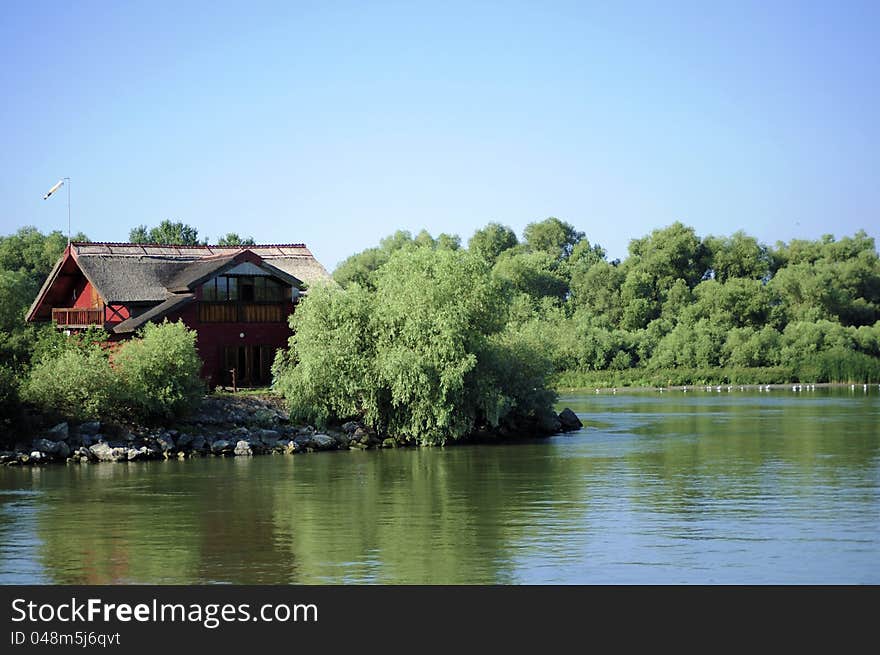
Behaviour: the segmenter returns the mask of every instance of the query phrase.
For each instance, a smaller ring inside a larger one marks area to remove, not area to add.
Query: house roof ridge
[[[284,243],[250,244],[246,245],[240,244],[225,245],[209,244],[198,244],[194,245],[178,244],[141,243],[121,242],[86,241],[72,241],[71,246],[121,246],[152,247],[171,248],[175,247],[184,248],[194,248],[215,249],[219,248],[234,249],[265,248],[269,247],[306,248],[305,243]]]

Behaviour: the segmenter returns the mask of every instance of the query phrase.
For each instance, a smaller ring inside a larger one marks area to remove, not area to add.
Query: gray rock
[[[171,435],[166,433],[160,436],[156,439],[156,442],[163,452],[171,451],[175,449],[176,445]]]
[[[29,461],[33,463],[38,463],[42,461],[45,457],[43,453],[37,450],[33,450],[29,455]]]
[[[43,438],[33,439],[32,447],[34,451],[39,451],[46,455],[54,455],[58,454],[59,444],[64,442],[58,442]]]
[[[93,421],[91,422],[82,423],[79,427],[79,433],[82,435],[94,435],[100,432],[101,424],[99,421]]]
[[[383,448],[396,448],[398,444],[397,443],[395,439],[391,438],[387,438],[383,440],[382,445]]]
[[[66,440],[69,435],[69,427],[67,422],[63,422],[54,426],[47,431],[47,436],[52,440],[57,441]]]
[[[254,455],[250,445],[247,441],[243,440],[239,440],[236,444],[234,451],[235,456],[247,456]]]
[[[332,449],[337,447],[337,443],[335,439],[325,434],[316,434],[311,437],[315,448],[322,450]]]
[[[193,437],[185,433],[181,433],[176,440],[178,450],[179,449],[186,449],[191,445],[193,441]]]
[[[284,452],[287,454],[294,454],[301,451],[301,447],[294,440],[290,440],[284,444]]]
[[[362,426],[357,422],[352,421],[342,424],[342,430],[347,433],[352,433],[356,430]]]
[[[128,458],[128,449],[123,447],[111,447],[108,443],[100,442],[89,448],[90,453],[99,461],[111,461],[115,462]]]
[[[574,431],[582,428],[583,424],[574,412],[570,408],[566,408],[559,414],[558,418],[561,424],[563,431]]]
[[[140,460],[144,459],[148,459],[151,453],[144,445],[139,448],[128,448],[126,452],[127,460],[130,461]]]
[[[269,429],[260,429],[255,435],[262,443],[268,446],[274,446],[280,438],[280,434],[278,431]]]
[[[59,457],[66,458],[70,456],[71,450],[67,443],[63,441],[59,441],[61,442],[57,442],[57,450],[55,454]]]
[[[87,448],[99,442],[103,439],[103,435],[97,434],[82,434],[82,445]]]
[[[233,429],[229,432],[229,436],[234,437],[244,437],[249,436],[250,432],[247,428],[242,426],[243,427],[238,427]]]
[[[206,441],[204,437],[199,435],[192,439],[191,446],[192,451],[201,451],[205,450],[206,446]]]
[[[235,446],[229,441],[223,439],[219,439],[214,441],[211,445],[211,449],[212,453],[217,454],[221,454],[230,453],[234,451]]]

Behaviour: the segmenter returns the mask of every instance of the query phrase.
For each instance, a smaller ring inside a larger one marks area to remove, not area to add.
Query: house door
[[[261,345],[224,346],[224,369],[221,378],[226,386],[232,386],[233,380],[233,370],[235,377],[235,385],[239,387],[247,387],[266,386],[271,383],[271,365],[274,358],[275,348],[271,346]]]

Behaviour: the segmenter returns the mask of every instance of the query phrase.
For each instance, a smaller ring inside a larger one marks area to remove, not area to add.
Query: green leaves
[[[320,422],[360,417],[374,428],[403,440],[439,444],[463,437],[482,425],[496,425],[514,412],[534,413],[537,408],[546,409],[554,396],[545,390],[549,367],[535,367],[523,359],[528,352],[537,361],[545,361],[522,344],[516,346],[499,337],[507,321],[507,297],[482,258],[456,249],[408,247],[395,250],[373,276],[375,291],[354,283],[346,289],[324,287],[313,290],[291,319],[294,335],[289,354],[276,361],[276,385],[289,401],[295,417]],[[523,378],[528,389],[516,385]]]
[[[168,418],[185,414],[199,402],[205,389],[199,377],[201,362],[195,348],[195,332],[186,329],[182,323],[165,323],[160,325],[148,324],[141,336],[124,343],[112,357],[97,343],[102,340],[98,334],[65,337],[56,331],[44,338],[40,350],[42,354],[23,385],[22,399],[46,411],[55,412],[77,420],[126,416],[131,415],[146,419]]]

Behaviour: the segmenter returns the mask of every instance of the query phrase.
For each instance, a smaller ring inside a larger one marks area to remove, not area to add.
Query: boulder
[[[231,442],[224,439],[219,439],[214,441],[211,445],[211,452],[217,455],[231,453],[234,451],[235,445]]]
[[[62,441],[67,439],[69,435],[69,427],[67,422],[62,422],[49,429],[46,433],[48,438],[54,441]]]
[[[234,451],[234,455],[239,456],[247,456],[254,455],[250,445],[247,441],[243,440],[239,440],[236,444]]]
[[[207,444],[205,439],[202,435],[198,435],[192,438],[191,445],[192,451],[201,451],[205,450]]]
[[[90,434],[86,433],[81,435],[82,446],[87,448],[99,442],[103,439],[103,435],[99,434]]]
[[[312,442],[310,433],[303,435],[299,435],[294,438],[292,442],[301,450],[312,448]]]
[[[99,461],[111,461],[115,462],[128,458],[128,449],[123,447],[111,447],[108,443],[100,442],[89,447],[89,452]]]
[[[185,433],[183,433],[178,436],[176,440],[177,448],[181,450],[186,449],[193,443],[193,437]]]
[[[239,437],[239,438],[248,436],[250,432],[246,427],[238,427],[233,429],[229,432],[229,436],[234,437]]]
[[[173,437],[170,434],[166,433],[159,436],[156,440],[157,445],[160,447],[163,452],[173,451],[176,447]]]
[[[574,412],[569,408],[565,408],[559,415],[558,418],[561,424],[563,432],[574,431],[582,428],[583,424]]]
[[[262,429],[257,431],[254,436],[267,446],[274,446],[280,438],[280,433],[276,430],[266,429]]]
[[[356,431],[362,425],[354,421],[350,421],[345,423],[341,426],[343,431],[346,433],[352,433]]]
[[[300,446],[295,441],[291,440],[284,444],[284,452],[287,454],[295,454],[301,450]]]
[[[94,421],[90,422],[86,422],[79,425],[79,430],[80,435],[94,435],[99,433],[101,428],[101,423],[98,421]]]
[[[391,438],[387,438],[382,441],[382,444],[381,444],[383,448],[396,448],[398,444],[397,443],[395,439]]]
[[[58,442],[43,438],[33,439],[32,447],[34,451],[38,451],[48,456],[58,454],[59,448],[59,444],[64,442]]]
[[[128,461],[134,461],[139,460],[148,459],[150,455],[150,451],[144,446],[136,449],[134,448],[128,448],[126,451],[126,457]]]
[[[337,447],[337,443],[335,439],[326,434],[316,434],[311,436],[316,449],[323,450],[332,449]]]

